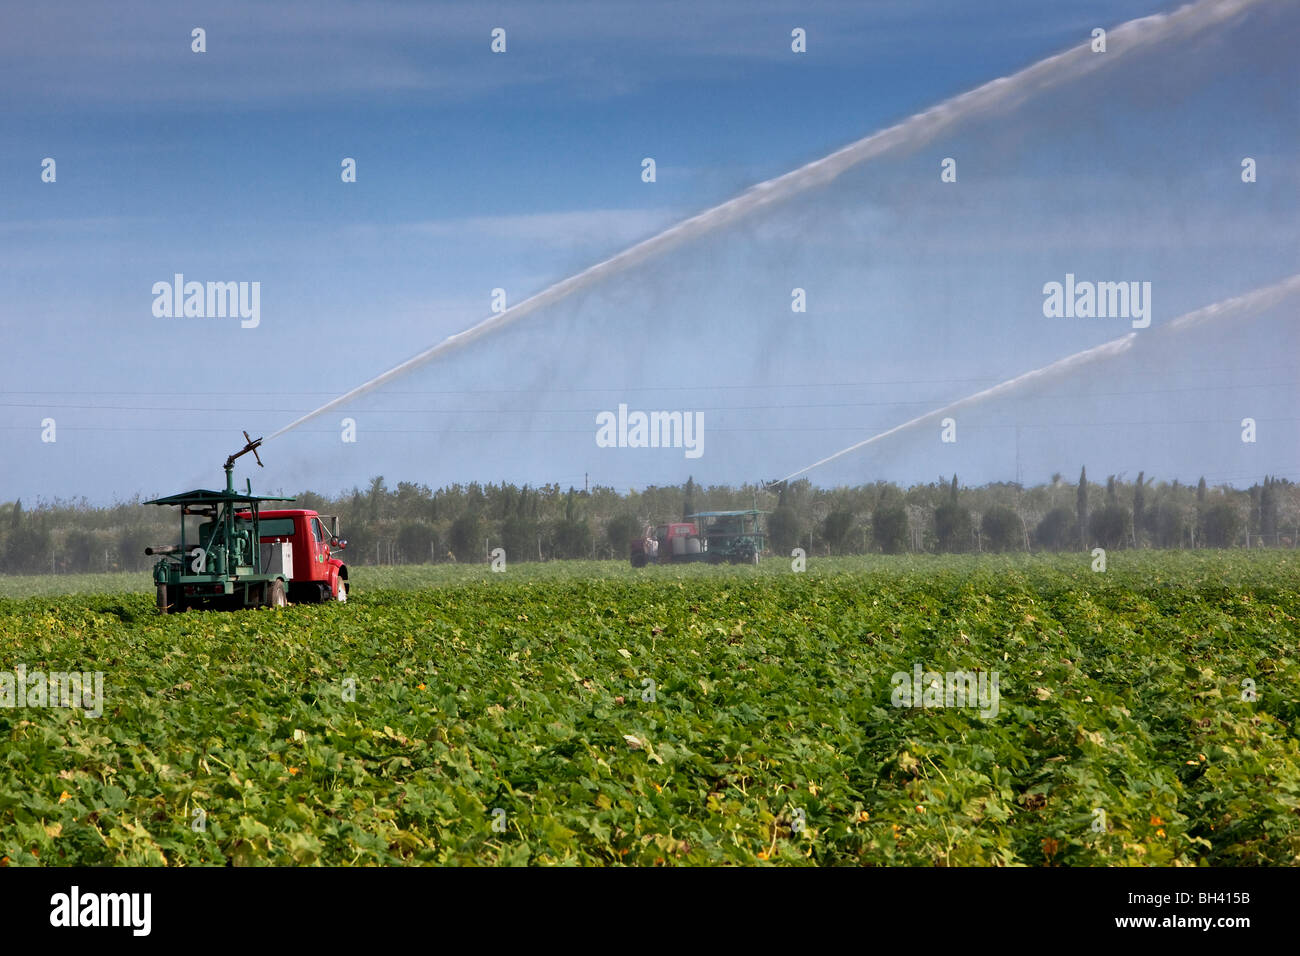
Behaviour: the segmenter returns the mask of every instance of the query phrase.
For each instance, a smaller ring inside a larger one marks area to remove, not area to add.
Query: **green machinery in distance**
[[[703,540],[706,559],[712,563],[728,562],[758,564],[761,556],[766,547],[766,535],[763,521],[766,512],[755,510],[723,511],[701,512],[686,516],[686,520],[695,522],[700,536]]]
[[[643,535],[629,542],[630,566],[638,568],[653,564],[700,562],[717,563],[747,563],[758,564],[767,544],[764,518],[767,512],[754,510],[700,512],[688,515],[682,521],[647,527]]]

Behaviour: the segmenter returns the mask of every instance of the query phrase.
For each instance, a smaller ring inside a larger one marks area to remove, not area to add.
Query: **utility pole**
[[[589,490],[589,485],[588,480],[589,476],[587,472],[584,472],[584,494],[587,494]]]

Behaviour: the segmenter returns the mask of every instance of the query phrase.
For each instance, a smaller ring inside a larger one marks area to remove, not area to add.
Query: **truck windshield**
[[[262,538],[273,537],[293,537],[295,533],[293,518],[278,518],[274,519],[262,518],[259,523],[260,534]],[[251,521],[242,521],[241,524],[251,525]]]

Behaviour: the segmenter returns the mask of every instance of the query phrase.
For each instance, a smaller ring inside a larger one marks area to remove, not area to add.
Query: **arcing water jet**
[[[269,441],[417,369],[508,326],[543,307],[553,305],[603,279],[609,278],[683,243],[733,223],[751,213],[833,180],[848,169],[893,150],[921,145],[972,116],[1016,106],[1035,94],[1078,78],[1164,41],[1184,39],[1226,22],[1263,0],[1198,0],[1172,12],[1131,20],[1109,31],[1106,53],[1093,53],[1089,40],[1045,59],[1010,76],[996,79],[937,105],[786,174],[755,185],[737,197],[687,219],[448,338],[306,414],[268,436]]]
[[[1032,385],[1060,381],[1097,362],[1115,358],[1129,351],[1137,340],[1139,333],[1132,333],[1066,357],[1041,368],[1027,372],[943,406],[854,444],[771,483],[776,484],[788,481],[846,455],[904,431],[934,422],[959,410],[966,409]],[[1144,335],[1167,336],[1210,322],[1249,317],[1275,305],[1300,292],[1300,273],[1277,283],[1185,314]]]

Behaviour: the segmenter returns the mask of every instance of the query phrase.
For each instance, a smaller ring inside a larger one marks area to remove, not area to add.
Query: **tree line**
[[[1141,548],[1295,547],[1300,540],[1300,485],[1269,477],[1247,489],[1148,480],[1142,472],[1132,482],[1113,475],[1103,483],[1090,482],[1083,468],[1076,483],[1055,475],[1050,482],[1029,488],[1007,482],[964,487],[955,476],[905,488],[885,481],[832,489],[816,488],[807,480],[774,485],[704,486],[689,478],[685,484],[621,492],[609,487],[563,490],[559,485],[459,484],[436,489],[406,481],[391,489],[382,477],[332,497],[306,490],[290,505],[339,516],[350,564],[382,564],[486,561],[493,548],[504,548],[509,561],[627,557],[629,541],[650,525],[678,519],[700,510],[767,510],[770,551],[786,556],[797,546],[812,554],[1005,552]],[[0,504],[0,572],[13,574],[145,571],[153,561],[144,554],[146,546],[176,543],[176,510],[131,501],[96,507],[83,500]]]

